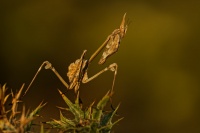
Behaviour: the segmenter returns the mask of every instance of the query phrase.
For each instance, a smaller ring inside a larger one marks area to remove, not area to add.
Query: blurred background
[[[108,1],[104,0],[98,1],[87,0],[83,1],[63,0],[49,0],[19,1],[11,0],[9,1],[0,1],[0,85],[7,83],[8,88],[19,89],[24,82],[27,87],[39,67],[43,61],[49,60],[68,83],[68,80],[66,75],[69,64],[79,58],[84,50],[88,50],[86,58],[89,58],[96,49],[104,42],[106,38],[114,29],[119,28],[123,14],[127,11],[127,17],[131,22],[126,35],[121,44],[118,52],[106,61],[105,65],[98,65],[99,55],[89,67],[88,75],[91,76],[115,61],[119,66],[115,87],[115,93],[113,97],[113,102],[114,106],[121,102],[116,119],[123,117],[125,118],[114,127],[113,132],[118,133],[124,132],[139,133],[200,133],[200,45],[200,40],[199,36],[200,32],[200,1],[194,0],[185,0],[181,1],[167,0],[156,0]],[[67,91],[54,74],[49,70],[42,70],[35,81],[27,94],[24,98],[24,102],[27,108],[34,109],[41,101],[48,102],[42,113],[44,121],[59,117],[59,112],[56,106],[66,106],[59,95],[57,89],[62,91],[73,100],[74,96],[73,91]],[[81,85],[81,95],[84,105],[87,106],[94,100],[98,101],[111,88],[113,77],[113,73],[109,71],[88,83]]]

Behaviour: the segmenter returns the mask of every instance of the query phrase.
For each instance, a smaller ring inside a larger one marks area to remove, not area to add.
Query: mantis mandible
[[[101,46],[93,53],[91,57],[87,60],[84,58],[86,54],[87,50],[84,50],[80,58],[81,59],[78,59],[74,62],[69,65],[67,75],[69,79],[69,84],[64,80],[52,65],[49,61],[44,61],[41,65],[30,83],[25,92],[23,96],[26,94],[29,89],[39,73],[42,69],[44,66],[46,70],[47,69],[50,69],[58,78],[67,89],[74,89],[76,94],[79,89],[81,81],[82,83],[86,83],[94,79],[103,73],[109,70],[113,71],[114,72],[114,76],[112,86],[111,92],[113,92],[114,85],[117,72],[118,65],[115,63],[112,64],[100,71],[94,75],[92,77],[88,78],[87,71],[90,64],[97,55],[101,52],[104,47],[105,49],[99,61],[99,64],[103,64],[106,62],[107,58],[116,53],[119,47],[121,40],[125,35],[128,27],[125,20],[126,14],[126,12],[124,15],[119,29],[115,29],[107,38]]]

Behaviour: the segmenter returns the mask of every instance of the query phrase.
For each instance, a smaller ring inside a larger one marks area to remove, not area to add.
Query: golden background
[[[89,66],[89,76],[93,75],[115,61],[119,66],[115,87],[115,93],[113,97],[113,102],[114,106],[121,103],[117,118],[125,117],[122,121],[115,125],[113,131],[117,133],[200,133],[200,42],[200,1],[192,0],[175,1],[171,0],[160,1],[156,0],[108,1],[104,0],[98,1],[87,0],[83,1],[63,0],[41,0],[27,1],[23,0],[19,1],[12,0],[6,1],[1,0],[0,6],[0,84],[7,83],[8,88],[19,89],[23,83],[29,84],[38,68],[43,61],[49,60],[61,75],[68,81],[66,74],[68,65],[80,57],[84,49],[88,50],[86,57],[87,58],[101,45],[109,34],[120,25],[124,13],[127,12],[127,17],[131,22],[128,28],[127,34],[121,43],[119,51],[114,55],[102,66],[97,64],[100,56]],[[59,112],[56,106],[63,106],[65,105],[58,93],[58,88],[64,92],[67,92],[65,88],[50,70],[42,70],[40,74],[27,94],[24,99],[27,108],[35,108],[41,101],[48,102],[47,106],[42,110],[43,121],[53,118],[58,118]],[[98,101],[111,87],[112,83],[113,73],[109,71],[103,74],[94,80],[86,84],[81,84],[81,96],[85,106],[87,106],[94,100]],[[66,95],[73,98],[73,91],[69,91]]]

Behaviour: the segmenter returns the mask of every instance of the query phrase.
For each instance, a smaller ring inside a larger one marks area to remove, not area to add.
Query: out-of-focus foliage
[[[11,133],[23,133],[30,132],[33,124],[33,120],[40,115],[39,114],[40,110],[46,105],[41,103],[36,109],[29,113],[25,113],[25,105],[21,111],[18,107],[19,102],[21,102],[20,97],[21,99],[21,95],[24,85],[23,85],[19,91],[15,94],[12,91],[10,94],[6,94],[6,91],[7,89],[5,84],[3,87],[0,87],[0,103],[0,132]],[[6,109],[5,105],[10,95],[12,96],[12,101],[10,109]]]

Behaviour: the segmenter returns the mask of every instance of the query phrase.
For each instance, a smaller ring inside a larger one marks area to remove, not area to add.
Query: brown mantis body
[[[99,64],[104,64],[107,59],[107,58],[113,54],[118,50],[121,39],[125,36],[127,29],[127,25],[125,24],[125,20],[126,12],[124,15],[119,29],[114,30],[107,38],[105,42],[99,47],[89,59],[90,60],[85,60],[84,57],[86,53],[86,50],[84,50],[80,58],[81,59],[78,59],[74,62],[69,65],[67,75],[69,79],[69,84],[66,82],[65,81],[56,70],[49,61],[44,61],[39,68],[28,87],[25,92],[23,96],[25,95],[34,81],[38,74],[45,65],[45,69],[49,69],[52,70],[59,79],[67,89],[74,89],[76,93],[79,89],[81,81],[82,83],[86,83],[92,80],[97,77],[101,74],[109,70],[113,71],[114,73],[114,77],[113,81],[112,88],[111,92],[113,92],[114,85],[115,79],[117,72],[117,67],[118,67],[116,63],[114,63],[105,68],[93,76],[89,78],[88,77],[87,72],[89,65],[92,61],[101,51],[104,47],[106,47],[104,51],[100,60],[99,59]]]

